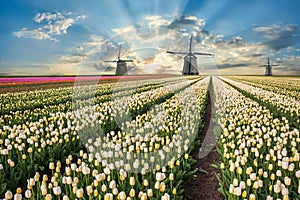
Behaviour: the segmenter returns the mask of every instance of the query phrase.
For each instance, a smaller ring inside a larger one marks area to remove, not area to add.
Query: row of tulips
[[[201,128],[203,111],[205,107],[205,102],[207,98],[207,91],[208,81],[205,79],[183,89],[161,104],[153,106],[149,111],[137,116],[135,120],[131,120],[125,121],[120,124],[122,130],[116,131],[111,131],[106,134],[101,134],[88,138],[83,142],[87,145],[88,153],[82,151],[76,156],[69,155],[65,162],[50,162],[48,167],[50,173],[46,174],[37,173],[27,180],[27,189],[23,192],[20,187],[16,191],[6,190],[4,197],[7,199],[44,199],[121,199],[180,199],[182,193],[181,184],[191,178],[194,172],[190,170],[193,160],[188,154],[193,145],[194,140],[199,128]],[[91,120],[88,124],[91,129],[96,126]]]
[[[44,91],[42,92],[53,94],[54,98],[56,98],[55,104],[48,99],[42,101],[47,102],[41,106],[43,107],[38,107],[31,105],[28,101],[25,107],[19,106],[17,111],[10,111],[9,114],[5,114],[0,116],[0,127],[7,125],[17,125],[29,122],[39,121],[38,120],[44,117],[49,117],[51,113],[62,112],[68,112],[80,107],[87,105],[95,104],[111,100],[112,97],[116,98],[142,92],[160,87],[162,87],[167,84],[174,83],[181,80],[177,78],[176,79],[172,79],[162,80],[157,80],[156,82],[147,80],[131,82],[129,88],[123,81],[119,84],[107,84],[88,86],[75,87],[72,95],[64,96],[64,92],[60,94],[61,89],[55,89]],[[87,96],[83,93],[88,93],[91,98],[87,98]],[[15,105],[11,107],[17,107]],[[44,98],[43,96],[39,98]]]
[[[110,94],[114,92],[116,93],[120,91],[135,89],[138,87],[143,86],[162,84],[182,79],[183,78],[178,77],[174,77],[176,78],[171,78],[155,80],[149,80],[135,81],[112,83],[100,84],[99,86],[97,81],[94,81],[94,84],[89,83],[89,85],[81,85],[77,86],[75,82],[74,87],[59,88],[55,89],[39,90],[10,93],[0,94],[0,115],[8,114],[15,111],[21,111],[38,108],[43,108],[51,105],[55,105],[71,101],[75,98],[86,99],[92,98],[92,97]]]
[[[240,77],[234,76],[229,77],[229,78],[234,80],[248,84],[254,86],[259,87],[266,90],[275,92],[277,93],[294,97],[299,100],[300,98],[300,79],[295,77],[270,77],[250,76],[251,77],[245,76],[238,76]]]
[[[15,189],[20,183],[24,183],[28,177],[32,176],[34,172],[39,170],[43,171],[45,166],[52,160],[58,160],[63,161],[70,154],[74,154],[84,148],[80,139],[81,132],[92,123],[89,118],[83,115],[85,111],[90,110],[91,106],[87,106],[72,112],[61,112],[53,113],[48,117],[44,117],[34,122],[28,122],[23,124],[10,126],[4,126],[0,130],[0,141],[1,145],[0,152],[0,164],[2,165],[0,183],[3,192],[6,188]],[[135,112],[140,110],[146,112],[149,107],[156,103],[162,102],[171,97],[173,94],[195,82],[196,81],[187,81],[187,82],[171,84],[167,86],[128,96],[115,99],[111,101],[94,105],[95,110],[92,110],[97,117],[97,122],[101,125],[101,129],[107,132],[113,131],[119,129],[115,116],[123,113],[128,110],[120,110],[116,103],[122,101],[127,102],[126,106]],[[115,112],[114,116],[110,114]],[[117,113],[116,109],[119,109]]]
[[[37,108],[17,111],[11,112],[2,116],[2,119],[0,123],[0,127],[11,125],[19,125],[24,123],[37,121],[44,117],[50,117],[51,113],[62,112],[69,112],[80,107],[93,104],[100,103],[111,100],[112,94],[103,94],[105,95],[100,95],[93,98],[83,99],[77,100],[79,99],[70,99],[67,101],[61,100],[59,104],[51,105],[46,105],[42,108]],[[113,96],[115,98],[124,96],[129,95],[132,93],[136,93],[149,90],[154,89],[162,85],[152,85],[141,88],[138,88],[133,90],[131,89],[117,92]]]
[[[251,99],[246,97],[235,89],[216,78],[214,80],[216,97],[215,101],[219,127],[219,136],[217,149],[221,158],[221,163],[217,166],[221,173],[219,179],[221,188],[218,190],[228,199],[251,199],[249,200],[265,199],[269,200],[276,199],[300,199],[300,164],[299,160],[300,138],[299,130],[291,127],[285,117],[277,118],[267,109]]]
[[[286,95],[280,94],[270,91],[239,82],[235,81],[225,78],[222,79],[224,80],[245,94],[245,95],[250,97],[257,101],[262,105],[268,107],[272,112],[274,114],[277,116],[283,116],[287,117],[289,121],[294,125],[292,126],[297,126],[299,129],[300,117],[300,101],[293,97]]]

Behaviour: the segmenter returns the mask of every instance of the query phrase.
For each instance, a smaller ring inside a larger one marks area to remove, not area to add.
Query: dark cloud
[[[268,41],[263,43],[273,50],[277,52],[281,50],[282,49],[293,46],[293,42],[292,38],[280,38],[280,39]]]
[[[244,39],[240,36],[236,36],[234,37],[233,37],[229,40],[226,42],[229,44],[242,44],[243,40]]]
[[[248,64],[243,63],[235,64],[229,64],[225,63],[227,64],[219,64],[218,63],[217,68],[222,69],[228,68],[241,67],[245,67],[250,65]]]
[[[230,38],[231,39],[226,40],[220,35],[215,35],[217,36],[211,35],[210,34],[210,39],[214,45],[216,45],[217,48],[228,49],[233,48],[237,48],[242,47],[246,45],[244,42],[242,37],[238,35]]]
[[[154,74],[178,74],[178,71],[174,70],[173,66],[158,65],[160,66],[154,70],[153,73]],[[139,66],[128,66],[128,73],[131,74],[145,74],[149,73],[147,69],[147,68]]]
[[[77,52],[78,51],[79,52],[83,50],[83,47],[79,45],[76,47]]]
[[[197,18],[189,15],[185,15],[174,19],[167,27],[168,28],[172,29],[181,28],[182,26],[191,25],[196,25],[196,24],[198,20]]]
[[[203,28],[203,27],[205,24],[204,20],[190,15],[184,15],[174,19],[169,25],[163,27],[170,29],[180,29],[181,32],[188,32],[187,28],[190,27],[194,32],[193,37],[194,35],[194,40],[199,43],[201,42],[203,36],[207,36],[211,34],[210,33],[208,30],[204,29]]]
[[[157,69],[155,69],[154,74],[175,74],[173,73],[177,71],[174,71],[174,70],[172,66],[165,66],[159,65],[161,66]]]
[[[208,30],[202,29],[201,32],[205,35],[210,35],[210,32]]]
[[[267,45],[268,47],[277,52],[282,49],[293,46],[295,37],[300,37],[296,35],[298,31],[296,25],[289,24],[280,26],[275,24],[275,25],[260,27],[255,28],[254,30],[266,40],[263,44]]]
[[[93,67],[98,70],[112,71],[116,70],[117,64],[115,63],[113,64],[114,66],[108,64],[104,62],[100,62],[96,64],[93,64]]]
[[[290,68],[286,69],[290,72],[294,72],[291,74],[296,75],[300,75],[300,66],[296,67],[298,68]],[[285,68],[284,71],[286,70]]]
[[[217,38],[211,37],[213,41],[214,44],[219,45],[224,44],[224,39],[220,38]]]
[[[130,74],[142,74],[145,72],[142,70],[137,66],[127,66],[128,72]]]
[[[296,75],[300,75],[300,66],[276,66],[278,67],[273,67],[273,71],[276,72],[280,73],[281,74],[287,74]]]
[[[202,35],[200,34],[195,34],[197,35],[193,35],[195,36],[193,37],[196,42],[200,43],[202,39]]]
[[[256,53],[258,54],[252,54],[248,56],[250,57],[258,57],[265,56],[265,54],[261,53]]]
[[[195,41],[199,43],[201,43],[201,42],[205,36],[210,36],[210,37],[212,36],[208,30],[204,29],[199,29],[201,30],[197,30],[195,33],[194,35],[193,33],[194,39]]]

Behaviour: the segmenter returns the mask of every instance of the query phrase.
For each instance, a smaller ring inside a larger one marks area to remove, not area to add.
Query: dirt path
[[[193,158],[197,160],[193,168],[194,169],[196,168],[201,169],[196,173],[196,177],[194,178],[188,183],[184,187],[185,191],[183,199],[188,200],[222,200],[224,199],[220,193],[216,190],[219,188],[219,184],[216,175],[219,171],[210,165],[219,162],[219,155],[215,149],[214,136],[212,133],[214,125],[211,120],[213,116],[212,115],[212,104],[211,99],[209,94],[208,104],[205,112],[204,121],[205,124],[202,130],[199,134],[200,142],[201,142],[199,146],[196,146],[195,150],[192,153]],[[202,147],[203,151],[201,153],[201,158],[199,158],[199,148]],[[200,145],[204,142],[207,148]],[[210,85],[210,91],[212,94],[212,85]],[[207,173],[203,172],[204,169]]]

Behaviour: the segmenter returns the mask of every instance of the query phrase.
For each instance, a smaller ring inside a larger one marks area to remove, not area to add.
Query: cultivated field
[[[30,83],[1,81],[0,128],[0,198],[11,199],[136,199],[188,199],[186,190],[192,194],[196,191],[188,191],[188,185],[197,185],[198,177],[204,175],[199,172],[202,164],[197,155],[200,135],[208,134],[203,128],[209,120],[213,122],[213,128],[216,139],[215,148],[219,162],[206,160],[215,167],[219,189],[207,188],[208,193],[221,193],[224,199],[300,199],[300,122],[300,77],[270,77],[230,76],[226,77],[178,76],[176,77],[132,77],[126,80],[119,77],[105,80],[74,80],[56,80],[37,83],[31,80]],[[213,119],[207,119],[207,111],[212,113]]]

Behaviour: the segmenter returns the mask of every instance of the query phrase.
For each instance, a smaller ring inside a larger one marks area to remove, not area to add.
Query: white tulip
[[[53,193],[56,195],[60,195],[62,191],[60,187],[61,186],[56,186],[58,187],[53,187]]]

